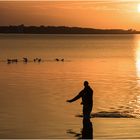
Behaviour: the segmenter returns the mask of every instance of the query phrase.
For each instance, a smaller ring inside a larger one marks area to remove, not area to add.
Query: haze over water
[[[140,124],[139,120],[140,112],[140,35],[18,35],[14,34],[8,35],[1,34],[0,37],[0,90],[0,138],[75,138],[73,134],[67,133],[71,130],[79,134],[82,127],[82,118],[76,117],[74,116],[82,114],[82,107],[80,104],[80,100],[71,104],[66,103],[66,100],[78,94],[83,87],[83,81],[88,80],[94,91],[94,104],[93,113],[97,113],[101,111],[112,112],[118,112],[135,116],[132,118],[91,118],[94,134],[94,138],[140,138],[140,132],[139,134]],[[7,58],[16,58],[21,61],[15,64],[7,64]],[[34,63],[33,59],[37,57],[43,60],[41,63]],[[30,62],[26,64],[22,62],[23,57],[29,58]],[[60,61],[56,63],[55,58],[65,59],[64,63]]]

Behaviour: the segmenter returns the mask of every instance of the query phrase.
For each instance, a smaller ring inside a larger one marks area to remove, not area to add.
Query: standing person
[[[81,90],[79,94],[72,99],[66,101],[70,103],[75,101],[79,99],[80,98],[82,98],[82,103],[81,103],[83,106],[83,117],[86,118],[90,118],[90,115],[92,110],[93,102],[93,98],[92,100],[93,96],[93,91],[91,87],[89,85],[88,81],[84,81],[84,89],[82,91]]]

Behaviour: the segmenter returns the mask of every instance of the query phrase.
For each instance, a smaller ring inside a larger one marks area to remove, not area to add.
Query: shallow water
[[[139,128],[140,129],[139,117],[140,115],[140,35],[2,35],[1,33],[0,38],[0,92],[0,138],[75,138],[74,134],[68,133],[70,129],[76,133],[80,132],[82,126],[82,118],[76,117],[76,115],[82,115],[80,101],[70,104],[66,103],[66,100],[76,95],[83,87],[83,81],[87,79],[94,90],[94,108],[92,113],[97,113],[103,111],[108,113],[113,112],[118,112],[127,116],[131,115],[135,118],[114,118],[113,116],[110,118],[92,118],[91,120],[93,127],[93,134],[94,138],[140,138]],[[12,59],[17,58],[20,62],[11,64],[6,63],[7,58]],[[22,62],[22,57],[28,57],[31,62],[25,63]],[[42,58],[42,62],[32,62],[35,57]],[[58,61],[57,63],[54,58],[65,59],[65,62]]]

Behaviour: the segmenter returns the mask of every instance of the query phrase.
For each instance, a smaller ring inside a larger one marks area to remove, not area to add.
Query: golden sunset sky
[[[74,0],[72,1],[0,1],[0,25],[17,25],[21,24],[28,25],[42,25],[49,26],[47,25],[58,26],[70,26],[87,27],[107,29],[111,28],[133,29],[140,30],[140,0],[102,0],[82,1]]]

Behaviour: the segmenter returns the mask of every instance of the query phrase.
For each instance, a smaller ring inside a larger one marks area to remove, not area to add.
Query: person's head
[[[86,88],[89,84],[88,81],[84,81],[84,85]]]

